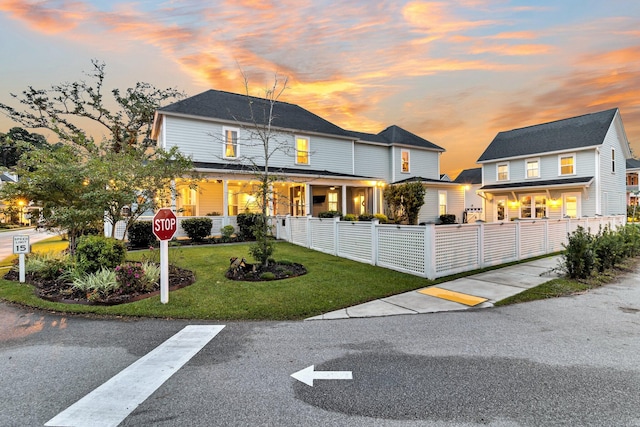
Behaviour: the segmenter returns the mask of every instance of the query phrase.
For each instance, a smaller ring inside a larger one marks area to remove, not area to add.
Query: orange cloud
[[[502,44],[504,45],[478,45],[471,48],[469,52],[473,54],[491,53],[508,56],[523,56],[547,54],[554,50],[553,46],[540,44],[532,44],[510,45]]]
[[[14,17],[26,23],[31,28],[49,34],[54,34],[69,31],[75,28],[85,19],[88,12],[86,7],[83,3],[70,1],[55,2],[58,7],[54,7],[54,2],[48,1],[43,1],[36,3],[28,3],[24,1],[16,0],[0,0],[0,10],[8,13]]]
[[[486,20],[472,21],[467,21],[454,17],[449,11],[447,7],[451,3],[437,2],[413,1],[404,6],[402,12],[406,21],[417,29],[432,34],[445,34],[454,33],[489,25],[495,24],[495,21]]]

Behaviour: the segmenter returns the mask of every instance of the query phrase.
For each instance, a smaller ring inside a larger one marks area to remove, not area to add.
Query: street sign
[[[25,254],[30,252],[29,237],[28,235],[17,235],[13,237],[13,254]]]
[[[152,223],[153,225],[153,233],[160,241],[169,240],[173,237],[177,230],[177,219],[174,213],[170,209],[162,208],[154,215]]]

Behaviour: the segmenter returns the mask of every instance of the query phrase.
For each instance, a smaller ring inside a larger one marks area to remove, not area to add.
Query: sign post
[[[24,283],[26,278],[25,277],[25,254],[30,252],[29,235],[17,235],[13,237],[13,254],[19,254],[19,279],[20,283]]]
[[[170,209],[162,208],[154,215],[152,223],[153,227],[152,228],[154,234],[160,241],[160,263],[161,270],[160,279],[161,301],[164,304],[168,303],[169,297],[169,288],[168,284],[169,280],[168,261],[168,241],[173,237],[177,230],[177,219],[174,213]]]

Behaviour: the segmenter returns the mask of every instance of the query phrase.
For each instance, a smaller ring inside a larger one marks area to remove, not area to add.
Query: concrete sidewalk
[[[415,314],[492,307],[495,302],[517,294],[560,276],[552,270],[558,266],[561,258],[559,255],[484,272],[432,286],[376,300],[306,319],[307,320],[325,320]],[[433,294],[441,296],[428,295],[424,292]]]

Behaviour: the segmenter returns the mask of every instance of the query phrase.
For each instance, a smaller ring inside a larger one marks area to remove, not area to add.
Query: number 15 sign
[[[13,254],[25,254],[30,252],[29,237],[28,235],[18,235],[13,237]]]

